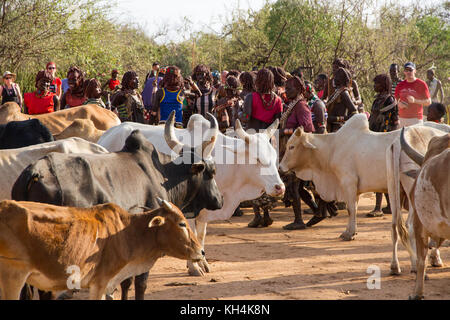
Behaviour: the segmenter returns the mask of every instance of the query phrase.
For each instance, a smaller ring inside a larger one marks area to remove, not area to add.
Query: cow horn
[[[168,201],[164,200],[163,199],[163,204],[164,208],[171,211],[173,208],[172,206]]]
[[[279,124],[279,119],[277,119],[265,130],[265,134],[268,136],[269,140],[275,133],[278,128]]]
[[[167,120],[165,124],[164,135],[165,140],[168,145],[175,153],[179,154],[183,147],[183,145],[176,137],[174,128],[175,118],[175,111],[172,111]]]
[[[240,139],[244,140],[246,144],[249,144],[251,136],[246,132],[245,131],[242,127],[239,119],[236,119],[235,126],[235,131],[237,135]]]
[[[203,141],[202,146],[202,150],[203,158],[207,158],[210,157],[216,142],[219,131],[217,119],[210,113],[209,112],[206,114],[206,118],[210,121],[210,129],[212,133],[211,139],[210,137],[209,140]]]
[[[404,136],[404,128],[402,128],[400,139],[401,147],[404,152],[416,163],[420,166],[422,165],[424,160],[424,156],[415,150],[409,145]]]

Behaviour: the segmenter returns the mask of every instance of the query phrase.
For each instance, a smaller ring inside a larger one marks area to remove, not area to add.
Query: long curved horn
[[[244,140],[246,144],[249,144],[251,136],[246,132],[245,131],[242,127],[239,119],[236,119],[235,126],[235,131],[237,135],[240,139]]]
[[[207,112],[205,117],[209,120],[210,124],[210,129],[211,134],[208,138],[208,139],[202,142],[202,147],[201,151],[204,159],[210,157],[216,142],[219,131],[219,126],[217,120],[211,113]]]
[[[409,145],[404,136],[404,128],[402,128],[400,139],[401,147],[404,152],[416,163],[420,166],[422,166],[424,160],[424,156],[415,150]]]
[[[278,128],[279,124],[279,119],[277,119],[265,130],[265,134],[268,136],[269,140],[275,133]]]
[[[172,111],[167,120],[165,124],[164,135],[165,140],[168,145],[175,153],[179,154],[183,147],[183,145],[176,137],[174,128],[175,118],[175,111]]]

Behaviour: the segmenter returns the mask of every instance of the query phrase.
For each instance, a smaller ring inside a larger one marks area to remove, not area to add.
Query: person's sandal
[[[382,211],[378,210],[374,210],[366,214],[366,217],[382,217],[384,215]]]

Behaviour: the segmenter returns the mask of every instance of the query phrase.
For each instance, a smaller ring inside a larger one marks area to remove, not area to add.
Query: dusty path
[[[159,260],[151,271],[145,298],[153,300],[162,299],[390,299],[406,299],[413,290],[415,275],[410,273],[410,264],[407,251],[399,244],[399,255],[403,275],[389,276],[392,252],[391,231],[391,214],[380,218],[366,218],[365,214],[373,208],[374,198],[371,194],[361,196],[358,218],[358,233],[355,241],[345,242],[339,239],[339,235],[344,231],[347,223],[347,212],[341,211],[334,219],[327,219],[307,230],[287,231],[281,227],[293,221],[293,210],[280,205],[271,213],[275,223],[268,228],[251,229],[246,226],[252,218],[251,209],[244,209],[245,214],[241,217],[233,217],[229,220],[209,224],[206,242],[206,252],[212,271],[204,277],[187,277],[186,262],[172,258],[166,257]],[[426,281],[425,288],[426,299],[450,299],[450,244],[446,241],[441,251],[442,260],[445,264],[443,268],[428,268],[430,280]],[[367,290],[367,267],[375,265],[381,269],[381,289]],[[77,298],[87,298],[86,293],[80,293]],[[134,299],[134,289],[130,294]],[[306,220],[312,216],[306,215]]]

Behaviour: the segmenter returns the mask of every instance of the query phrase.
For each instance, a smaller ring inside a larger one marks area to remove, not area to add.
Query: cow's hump
[[[357,114],[353,116],[348,120],[347,120],[345,124],[338,132],[355,131],[369,132],[369,123],[366,115],[364,114]]]

